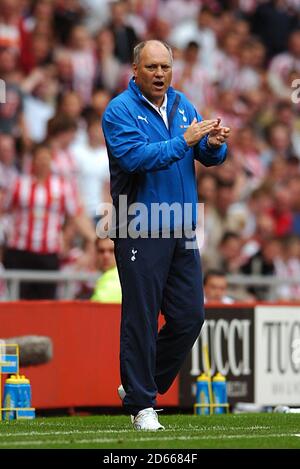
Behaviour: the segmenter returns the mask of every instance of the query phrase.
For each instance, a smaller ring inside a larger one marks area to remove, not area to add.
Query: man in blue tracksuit
[[[164,428],[159,422],[155,411],[156,395],[167,391],[174,380],[186,356],[200,332],[204,319],[201,263],[198,249],[187,249],[187,234],[186,230],[178,237],[178,229],[187,224],[192,231],[196,228],[196,210],[197,196],[194,165],[195,158],[206,166],[218,165],[225,160],[227,148],[225,142],[231,129],[220,126],[220,119],[203,120],[183,94],[175,91],[170,85],[172,76],[172,53],[168,45],[156,40],[139,43],[134,50],[133,78],[130,82],[127,90],[111,101],[104,114],[102,124],[108,150],[111,178],[111,194],[116,211],[118,228],[115,240],[115,253],[122,290],[122,307],[120,361],[122,385],[119,389],[119,394],[123,393],[123,406],[131,414],[134,428],[138,430],[159,430]],[[147,216],[139,218],[140,224],[144,224],[144,230],[136,223],[136,230],[128,229],[126,237],[120,235],[120,228],[123,223],[120,205],[120,196],[126,196],[129,216],[127,222],[131,224],[134,204],[141,203],[146,209]],[[154,217],[155,208],[162,203],[182,207],[181,211],[171,214],[168,220]],[[157,321],[160,310],[164,316],[166,323],[158,334]],[[144,233],[137,238],[136,232]],[[192,209],[185,212],[185,206]],[[169,235],[164,234],[169,228]]]

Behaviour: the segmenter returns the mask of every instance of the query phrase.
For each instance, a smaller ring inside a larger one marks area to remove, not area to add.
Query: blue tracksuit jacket
[[[192,229],[196,227],[196,212],[197,194],[194,165],[194,158],[207,166],[217,165],[225,161],[227,150],[226,143],[217,149],[208,148],[206,135],[195,147],[189,147],[185,141],[183,135],[195,116],[199,122],[202,118],[184,95],[170,87],[167,92],[167,111],[169,122],[168,130],[161,116],[147,102],[132,78],[127,90],[112,100],[106,109],[102,121],[102,125],[108,151],[111,177],[111,193],[114,205],[118,209],[118,195],[123,194],[128,196],[128,204],[136,202],[142,202],[150,209],[151,203],[164,203],[172,204],[176,202],[181,204],[188,203],[192,205]],[[173,221],[172,229],[183,223],[183,219]]]

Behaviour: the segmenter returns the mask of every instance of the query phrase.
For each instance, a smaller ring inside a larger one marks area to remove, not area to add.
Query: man
[[[203,280],[204,288],[204,299],[205,303],[214,302],[220,302],[226,304],[231,304],[235,301],[227,295],[227,281],[225,273],[220,270],[212,269],[207,271],[205,275]]]
[[[194,158],[208,166],[222,163],[226,156],[226,145],[223,144],[230,132],[229,128],[221,127],[219,119],[203,121],[193,106],[181,93],[177,93],[170,85],[172,77],[172,53],[169,46],[159,41],[151,40],[137,44],[134,50],[133,76],[127,90],[111,101],[104,114],[102,123],[110,160],[111,188],[113,203],[120,218],[120,196],[126,194],[130,212],[136,202],[142,203],[149,214],[156,204],[190,204],[193,208],[193,217],[190,228],[195,229],[196,222],[195,217],[197,199],[194,166]],[[124,388],[123,406],[132,416],[133,425],[136,430],[159,430],[164,428],[159,422],[154,408],[158,391],[161,395],[168,390],[175,378],[187,354],[198,336],[203,323],[203,293],[199,285],[202,278],[199,251],[195,249],[186,249],[187,236],[175,237],[177,230],[184,222],[183,216],[174,216],[167,226],[159,222],[158,231],[149,237],[136,237],[134,231],[129,229],[126,237],[120,232],[123,227],[120,220],[115,241],[115,252],[122,290],[122,310],[120,360],[122,384]],[[160,310],[166,319],[166,325],[157,334],[157,319]],[[170,228],[170,237],[164,236],[166,228]]]
[[[97,115],[92,114],[87,119],[87,139],[72,146],[73,153],[76,164],[78,185],[85,209],[90,218],[94,220],[96,225],[98,219],[96,215],[99,204],[106,199],[110,199],[109,190],[109,169],[107,152],[102,131],[99,131],[99,119]]]
[[[281,257],[282,247],[282,238],[274,236],[270,236],[265,239],[261,240],[260,247],[258,251],[253,255],[241,266],[240,271],[243,274],[251,276],[257,275],[270,276],[276,276],[276,266],[278,265],[278,261]],[[254,285],[247,288],[248,293],[253,296],[254,299],[262,301],[267,301],[272,299],[272,294],[274,294],[274,289],[272,292],[272,287],[265,285]]]
[[[55,175],[51,174],[51,162],[52,156],[50,148],[44,144],[38,144],[33,151],[32,170],[31,175],[20,175],[9,189],[3,202],[3,208],[11,214],[11,227],[8,237],[7,245],[4,255],[4,265],[6,269],[59,271],[60,236],[64,219],[68,217],[73,220],[78,231],[86,239],[86,249],[91,255],[93,250],[95,237],[92,223],[84,213],[80,204],[78,196],[76,197],[69,181]],[[29,300],[40,299],[56,299],[56,285],[52,282],[37,283],[21,282],[20,298]]]
[[[113,34],[115,45],[115,55],[119,61],[123,64],[129,64],[131,60],[131,51],[133,47],[138,41],[135,31],[129,24],[126,24],[127,8],[126,2],[122,1],[117,1],[111,2],[111,19],[108,28]]]
[[[97,267],[102,273],[101,277],[97,281],[91,300],[106,303],[121,303],[121,289],[114,253],[114,242],[109,238],[97,238],[95,242],[96,250],[96,257]]]

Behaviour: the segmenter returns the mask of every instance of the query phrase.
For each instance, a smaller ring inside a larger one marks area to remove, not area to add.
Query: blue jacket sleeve
[[[168,140],[150,143],[147,135],[139,129],[131,119],[130,115],[124,113],[124,111],[120,106],[116,107],[109,107],[104,114],[102,121],[102,126],[106,142],[110,153],[117,161],[120,167],[127,173],[148,172],[167,168],[176,161],[184,157],[189,148],[183,136],[178,136]]]
[[[207,142],[208,136],[208,135],[202,138],[198,144],[194,148],[194,155],[195,159],[203,164],[203,165],[208,167],[218,165],[224,162],[226,158],[227,154],[227,146],[224,142],[219,148],[213,148],[209,147]],[[196,114],[197,120],[201,122],[202,118],[197,112]]]

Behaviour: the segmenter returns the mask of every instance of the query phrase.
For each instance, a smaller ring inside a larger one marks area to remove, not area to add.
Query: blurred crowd
[[[7,100],[2,99],[3,85],[0,91],[0,196],[1,202],[0,237],[1,251],[5,268],[18,268],[9,255],[5,261],[5,250],[31,250],[36,254],[51,254],[59,243],[58,265],[52,263],[52,269],[97,271],[99,267],[92,252],[92,233],[98,220],[97,208],[101,202],[110,201],[108,160],[100,124],[103,112],[110,99],[126,88],[131,75],[132,49],[141,40],[154,38],[169,42],[174,52],[173,86],[186,94],[204,118],[221,117],[223,125],[232,127],[227,162],[219,167],[208,168],[196,165],[199,201],[204,203],[204,216],[198,228],[204,230],[204,243],[201,249],[204,272],[214,269],[227,273],[263,274],[288,278],[300,276],[300,0],[122,0],[0,0],[0,77],[5,83]],[[250,288],[231,288],[228,295],[235,300],[270,299],[271,289],[263,285]],[[273,299],[300,300],[300,284],[282,284],[272,291]],[[24,213],[35,197],[44,203],[39,227],[32,227],[32,220]],[[31,179],[33,174],[44,184],[49,172],[53,178],[52,186],[39,194]],[[76,285],[74,297],[88,297],[94,289],[89,285]],[[30,230],[45,231],[41,242],[34,233],[30,242]],[[5,297],[5,284],[0,284],[0,296]],[[55,197],[60,208],[53,209]],[[64,202],[68,196],[73,204]]]

